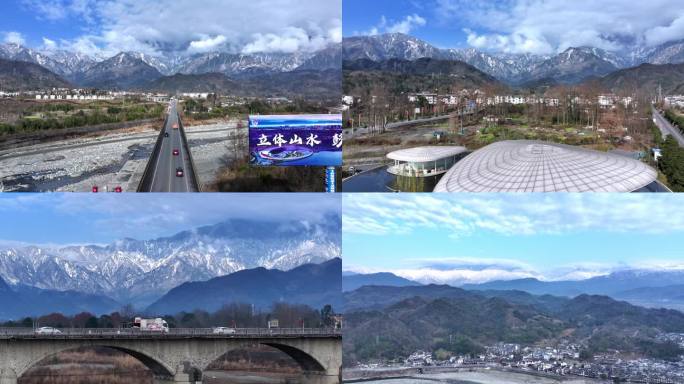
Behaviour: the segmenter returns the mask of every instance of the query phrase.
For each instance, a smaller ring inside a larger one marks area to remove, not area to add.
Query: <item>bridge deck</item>
[[[281,339],[304,338],[341,338],[341,330],[337,329],[315,328],[291,328],[273,329],[251,328],[235,328],[235,333],[214,333],[213,328],[171,328],[169,332],[151,331],[145,331],[128,328],[107,329],[103,328],[85,329],[61,329],[59,334],[41,334],[30,328],[0,328],[0,340],[15,339],[33,339],[40,340],[63,339],[237,339]]]

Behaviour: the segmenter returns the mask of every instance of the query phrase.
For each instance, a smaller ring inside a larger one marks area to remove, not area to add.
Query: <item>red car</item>
[[[173,152],[172,152],[174,156],[178,156],[179,154],[179,149],[173,149]]]
[[[122,188],[121,186],[117,186],[114,188],[114,192],[117,193],[122,193]]]
[[[92,190],[93,193],[97,193],[99,190],[98,186],[94,186],[93,185]]]
[[[183,177],[184,174],[183,169],[184,168],[178,167],[176,170],[176,176],[179,177]]]

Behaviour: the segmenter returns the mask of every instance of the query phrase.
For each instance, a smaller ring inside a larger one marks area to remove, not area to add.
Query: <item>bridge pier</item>
[[[176,373],[173,378],[164,379],[160,378],[156,378],[154,381],[155,384],[201,384],[201,381],[198,382],[191,379],[190,374],[186,373]],[[4,383],[0,383],[1,384],[6,384]]]
[[[302,384],[340,384],[341,380],[339,376],[335,376],[317,373],[313,373],[309,374],[305,373],[302,379]]]
[[[9,368],[2,368],[4,369],[0,369],[0,384],[17,384],[18,377],[17,377],[16,373],[13,369]]]

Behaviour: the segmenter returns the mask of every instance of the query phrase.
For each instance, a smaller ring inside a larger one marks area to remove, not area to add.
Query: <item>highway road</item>
[[[673,135],[679,144],[684,149],[684,136],[679,129],[676,128],[666,119],[652,106],[653,115],[655,123],[662,132],[664,138],[668,135]]]
[[[177,111],[177,101],[173,100],[169,103],[168,116],[151,157],[140,185],[139,191],[144,192],[199,192],[199,187],[196,182],[195,171],[192,165],[189,148],[183,137],[183,127]],[[182,169],[182,175],[177,174]]]

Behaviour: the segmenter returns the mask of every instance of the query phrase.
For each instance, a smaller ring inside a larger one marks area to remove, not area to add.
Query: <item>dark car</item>
[[[172,153],[174,156],[178,156],[179,154],[179,149],[173,149]]]
[[[164,137],[169,137],[169,133],[167,132],[165,132],[164,135]]]
[[[176,170],[176,176],[179,177],[183,177],[184,173],[183,168],[179,167]]]

